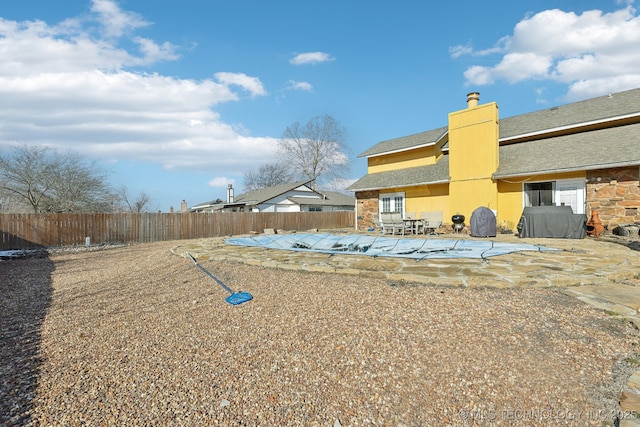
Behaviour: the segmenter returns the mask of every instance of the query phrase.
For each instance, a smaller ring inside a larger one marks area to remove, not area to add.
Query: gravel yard
[[[620,391],[635,368],[627,359],[637,357],[638,333],[630,324],[584,304],[553,289],[480,289],[395,283],[375,278],[271,269],[199,258],[202,265],[233,289],[251,292],[255,299],[238,307],[225,303],[226,292],[189,261],[170,252],[177,242],[162,242],[90,252],[70,252],[0,262],[0,317],[2,334],[0,338],[0,425],[174,426],[233,425],[290,426],[433,425],[608,425],[616,411]]]

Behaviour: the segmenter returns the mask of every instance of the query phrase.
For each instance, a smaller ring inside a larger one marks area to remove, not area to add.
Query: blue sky
[[[327,113],[344,125],[352,159],[351,181],[366,174],[366,160],[355,156],[378,142],[446,125],[448,112],[466,108],[466,93],[480,91],[480,103],[497,101],[501,118],[640,86],[640,18],[634,1],[548,0],[489,2],[468,1],[430,2],[420,0],[372,1],[144,0],[23,0],[0,3],[0,150],[15,144],[46,146],[100,160],[115,186],[126,185],[130,194],[147,193],[152,197],[151,210],[178,209],[183,198],[190,205],[225,197],[227,184],[242,192],[243,174],[273,160],[278,140],[287,126]]]

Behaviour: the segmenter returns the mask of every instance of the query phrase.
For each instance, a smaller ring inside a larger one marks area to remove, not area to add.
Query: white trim
[[[392,150],[366,156],[364,157],[368,159],[374,157],[375,157],[392,154],[408,151],[415,150],[415,149],[427,147],[435,145],[438,142],[431,142],[431,143],[416,145],[400,149]]]
[[[359,188],[354,189],[349,191],[357,192],[368,191],[384,190],[392,188],[407,187],[411,187],[424,185],[447,184],[451,182],[448,180],[437,180],[439,181],[419,182],[407,184],[398,184],[398,183],[391,185],[383,187]]]

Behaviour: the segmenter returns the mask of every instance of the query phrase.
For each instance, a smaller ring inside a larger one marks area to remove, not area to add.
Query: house
[[[448,125],[417,134],[380,142],[358,156],[367,159],[367,174],[349,187],[356,195],[357,229],[369,228],[382,212],[441,212],[446,223],[457,212],[469,219],[475,209],[484,205],[495,212],[498,225],[514,229],[525,206],[568,205],[577,213],[589,215],[596,209],[602,221],[611,229],[616,224],[640,223],[640,88],[503,119],[499,119],[498,105],[494,102],[479,105],[479,94],[474,92],[467,95],[467,109],[448,113]]]
[[[312,189],[311,184],[312,180],[307,180],[250,191],[234,198],[233,189],[230,184],[227,190],[227,198],[226,203],[218,200],[197,205],[191,208],[190,212],[317,212],[340,211],[353,211],[355,207],[355,197],[337,192],[319,191]]]

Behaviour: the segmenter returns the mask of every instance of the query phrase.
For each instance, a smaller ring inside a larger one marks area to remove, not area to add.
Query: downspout
[[[357,231],[358,229],[358,219],[357,204],[358,200],[356,196],[355,198],[354,205],[354,230]]]

